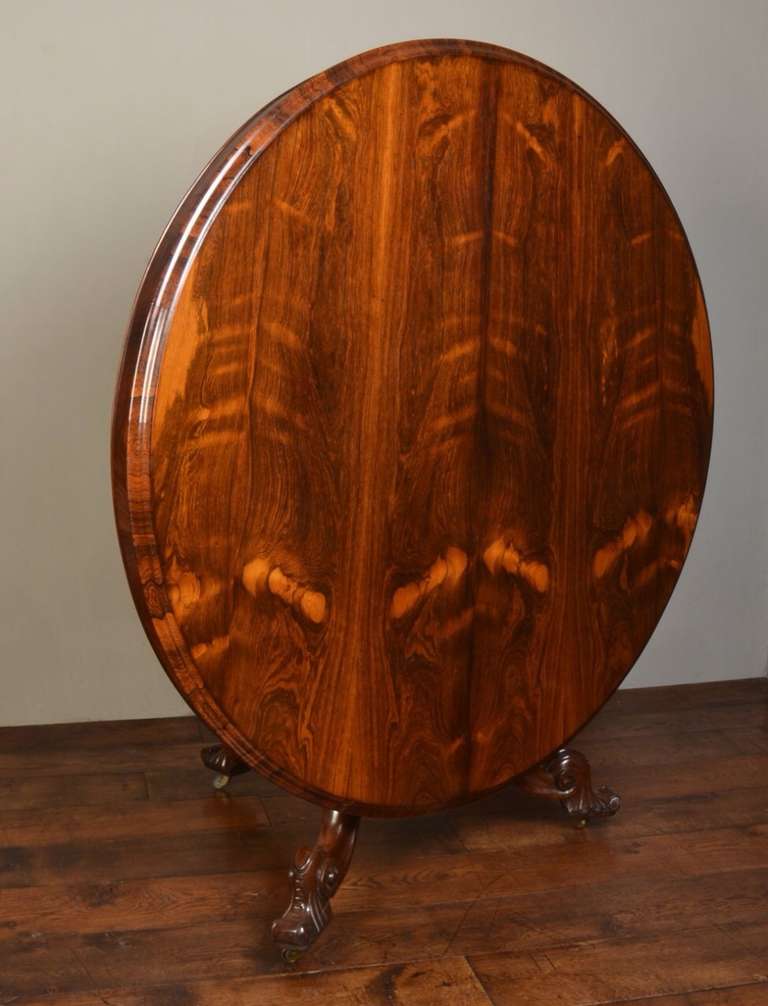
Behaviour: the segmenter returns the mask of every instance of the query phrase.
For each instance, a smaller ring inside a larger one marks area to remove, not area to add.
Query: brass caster
[[[587,827],[588,820],[585,816],[584,818],[580,818],[576,820],[575,825],[576,829],[581,830]]]
[[[293,964],[297,962],[302,955],[302,951],[300,948],[292,947],[286,947],[281,950],[281,956],[283,961],[288,964]]]
[[[214,773],[213,785],[216,790],[221,790],[226,787],[233,776],[239,775],[249,770],[249,766],[225,745],[221,744],[215,744],[204,747],[201,751],[201,759],[204,765]]]

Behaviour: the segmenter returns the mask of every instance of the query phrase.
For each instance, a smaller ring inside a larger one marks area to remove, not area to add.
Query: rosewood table
[[[482,42],[439,40],[398,44],[357,56],[289,90],[246,123],[210,162],[181,204],[154,253],[138,293],[117,388],[113,436],[113,484],[119,538],[136,605],[159,660],[191,707],[222,740],[202,754],[220,784],[251,767],[323,808],[318,842],[294,860],[289,906],[272,931],[287,960],[293,959],[321,933],[352,854],[361,815],[416,815],[478,798],[510,782],[561,802],[578,823],[614,813],[620,801],[609,789],[593,790],[585,757],[565,746],[625,677],[656,626],[682,568],[700,508],[711,439],[713,383],[709,329],[695,263],[676,211],[642,154],[613,118],[575,84],[525,56]]]

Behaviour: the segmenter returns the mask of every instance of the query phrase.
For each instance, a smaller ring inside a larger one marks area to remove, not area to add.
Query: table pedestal
[[[313,849],[302,847],[296,853],[293,867],[289,870],[290,900],[287,909],[272,925],[272,935],[286,963],[295,962],[314,942],[331,920],[331,899],[339,888],[349,868],[360,824],[360,817],[334,809],[322,811],[320,832]],[[593,789],[589,762],[582,753],[562,746],[541,763],[515,779],[512,783],[525,792],[541,798],[558,800],[579,829],[591,821],[614,815],[621,807],[620,796],[606,786]],[[232,777],[248,771],[250,767],[224,744],[205,747],[201,753],[203,763],[216,774],[213,785],[218,789],[224,788]]]

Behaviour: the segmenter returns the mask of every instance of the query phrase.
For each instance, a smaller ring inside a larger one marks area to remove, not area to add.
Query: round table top
[[[627,134],[594,100],[562,76],[519,54],[483,43],[443,40],[399,44],[360,55],[288,91],[247,122],[205,169],[161,239],[138,294],[117,393],[113,453],[116,512],[125,563],[143,623],[166,670],[189,703],[239,755],[290,790],[319,802],[369,814],[414,814],[475,798],[532,766],[574,733],[618,686],[649,639],[679,575],[699,512],[709,455],[713,386],[708,322],[696,267],[682,226],[661,184]]]

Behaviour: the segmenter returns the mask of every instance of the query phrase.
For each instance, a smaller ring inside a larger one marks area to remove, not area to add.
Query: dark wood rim
[[[281,131],[318,100],[349,81],[388,64],[423,57],[474,55],[484,59],[516,63],[545,74],[574,91],[601,111],[640,156],[677,216],[670,198],[646,158],[618,122],[589,94],[560,73],[520,53],[490,43],[451,39],[431,39],[396,43],[362,53],[308,79],[273,100],[246,122],[208,163],[181,202],[153,252],[137,293],[127,331],[114,402],[111,447],[113,502],[122,557],[136,608],[155,653],[182,697],[200,717],[239,757],[288,791],[322,805],[369,816],[406,816],[428,812],[439,807],[392,807],[340,801],[331,794],[312,787],[276,766],[238,731],[211,697],[190,655],[166,593],[153,523],[150,460],[152,415],[167,328],[188,269],[221,207],[248,169]],[[455,803],[488,795],[504,783]],[[686,235],[686,242],[695,270],[696,266]]]

